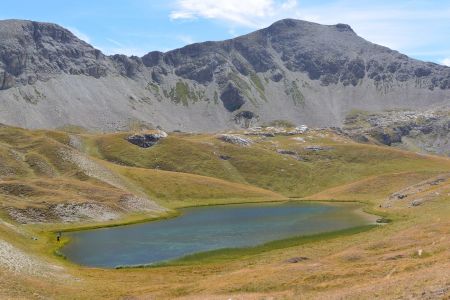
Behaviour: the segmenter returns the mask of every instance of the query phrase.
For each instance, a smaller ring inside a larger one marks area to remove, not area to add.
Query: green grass
[[[297,104],[304,105],[305,103],[305,99],[303,94],[300,90],[296,81],[292,81],[288,91],[291,96],[294,103],[296,106]]]
[[[140,148],[129,143],[124,139],[125,134],[99,136],[96,141],[100,158],[119,164],[142,168],[155,169],[195,174],[222,179],[233,182],[250,184],[290,196],[302,197],[327,189],[371,176],[387,173],[404,172],[444,172],[449,169],[450,163],[412,153],[396,150],[392,148],[358,144],[351,142],[344,143],[327,138],[316,137],[309,143],[322,145],[331,149],[316,152],[304,150],[305,144],[294,143],[289,137],[277,137],[268,139],[279,144],[278,148],[296,151],[304,161],[300,161],[288,156],[278,154],[275,147],[271,143],[263,142],[254,144],[250,147],[242,147],[221,142],[213,137],[206,135],[173,135],[153,147],[146,149]],[[229,156],[230,160],[220,160],[219,155]]]
[[[196,102],[200,100],[203,96],[204,95],[200,92],[195,93],[195,90],[191,90],[191,89],[188,84],[182,81],[178,81],[175,86],[175,88],[172,88],[168,94],[173,102],[184,104],[182,105],[187,106],[189,105],[189,101]]]
[[[219,99],[217,91],[214,91],[214,95],[213,98],[214,104],[218,104],[219,103]]]
[[[350,235],[358,234],[378,227],[378,225],[365,225],[336,231],[328,232],[317,234],[304,236],[300,236],[279,240],[269,242],[258,246],[241,248],[227,248],[193,254],[171,261],[150,265],[143,265],[143,267],[150,267],[176,266],[213,263],[238,259],[245,257],[257,255],[265,252],[297,246],[320,241],[324,241]]]
[[[295,127],[295,124],[290,121],[284,120],[274,120],[269,123],[268,126],[276,127],[280,127],[291,128]]]
[[[259,76],[255,73],[251,73],[250,76],[250,78],[252,82],[259,94],[262,99],[267,102],[267,99],[265,95],[265,89],[263,84],[261,81]]]
[[[129,166],[178,172],[189,173],[223,179],[235,182],[245,183],[245,181],[235,169],[226,161],[219,159],[219,152],[216,147],[206,143],[197,142],[181,136],[175,136],[166,138],[157,145],[147,149],[141,148],[131,144],[125,140],[126,134],[118,134],[116,135],[108,135],[101,137],[96,141],[100,157],[115,163]]]
[[[231,203],[239,203],[244,200],[258,202],[265,201],[282,200],[284,197],[278,194],[257,187],[226,181],[219,179],[185,173],[173,172],[158,170],[152,170],[139,168],[121,167],[116,166],[114,170],[134,184],[142,189],[150,198],[155,199],[166,207],[172,208],[210,204]]]

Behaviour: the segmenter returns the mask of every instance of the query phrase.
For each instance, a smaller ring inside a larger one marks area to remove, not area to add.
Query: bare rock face
[[[10,74],[14,77],[16,81],[24,85],[35,82],[37,80],[47,80],[57,74],[63,73],[72,74],[81,74],[98,78],[106,75],[109,68],[109,64],[105,56],[98,50],[76,37],[69,31],[55,24],[16,20],[0,21],[0,67],[6,74]],[[13,85],[3,83],[3,89],[11,87]]]
[[[245,101],[239,89],[233,83],[229,83],[221,95],[220,98],[222,101],[224,106],[228,111],[232,112],[237,110],[242,107],[242,106],[245,102]]]
[[[8,89],[14,86],[15,84],[15,79],[12,75],[5,71],[0,74],[0,90]]]
[[[0,123],[26,127],[51,128],[72,125],[104,130],[129,129],[129,123],[137,122],[160,125],[169,130],[181,129],[185,131],[210,131],[258,125],[276,120],[283,120],[315,126],[341,126],[347,114],[354,109],[369,111],[380,111],[388,109],[420,109],[445,103],[450,99],[450,68],[436,64],[414,60],[396,51],[369,42],[360,37],[347,24],[325,25],[285,18],[266,28],[227,41],[197,43],[167,52],[152,51],[142,57],[120,55],[106,56],[65,29],[55,24],[16,20],[0,20]]]

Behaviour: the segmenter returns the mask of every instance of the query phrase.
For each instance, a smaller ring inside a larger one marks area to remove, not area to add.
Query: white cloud
[[[225,1],[211,0],[179,0],[175,1],[175,8],[170,14],[171,20],[184,19],[196,19],[198,18],[213,19],[225,21],[231,25],[235,25],[253,28],[261,27],[269,24],[277,19],[281,18],[294,9],[296,9],[298,4],[296,0],[285,0],[281,1],[269,0],[229,0]]]
[[[173,9],[170,15],[171,20],[190,19],[205,19],[221,21],[227,28],[230,36],[235,36],[238,28],[258,29],[267,26],[277,20],[284,18],[295,18],[325,24],[345,23],[351,25],[357,34],[372,42],[377,43],[419,58],[439,61],[439,57],[448,57],[450,42],[443,40],[450,30],[450,7],[443,1],[414,0],[410,1],[394,1],[390,0],[368,1],[338,0],[322,2],[294,0],[173,0]],[[437,52],[441,52],[438,56]]]
[[[148,51],[148,50],[138,47],[127,45],[126,45],[115,40],[110,38],[105,38],[108,43],[107,45],[104,45],[100,46],[95,48],[97,48],[107,55],[122,54],[129,56],[135,55],[138,56],[142,56],[149,52]]]
[[[397,50],[409,52],[426,52],[422,48],[432,44],[445,45],[442,41],[442,36],[446,34],[450,28],[450,9],[445,6],[434,5],[430,2],[421,0],[417,0],[413,3],[390,1],[372,1],[374,2],[360,1],[338,0],[326,5],[315,5],[303,6],[294,13],[297,18],[308,20],[324,24],[328,24],[345,23],[351,25],[358,34],[372,42],[380,44]]]
[[[185,44],[191,44],[195,43],[195,39],[192,36],[188,35],[179,35],[178,34],[177,39],[180,41]]]
[[[80,39],[88,43],[91,43],[91,40],[89,36],[83,33],[76,28],[72,27],[68,26],[70,27],[65,27],[70,31],[76,36]]]
[[[445,58],[447,59],[442,60],[442,64],[450,67],[450,58]]]

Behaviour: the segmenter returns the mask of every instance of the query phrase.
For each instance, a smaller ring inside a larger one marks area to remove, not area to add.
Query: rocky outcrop
[[[393,111],[378,113],[361,112],[352,114],[348,116],[345,122],[345,132],[358,142],[369,142],[373,140],[384,145],[393,146],[416,151],[419,149],[425,153],[431,153],[445,155],[450,155],[450,149],[447,147],[450,142],[450,112],[444,109],[440,110],[412,111]]]
[[[14,86],[15,84],[15,79],[12,75],[5,71],[1,73],[0,74],[0,90],[8,89]]]
[[[427,202],[435,199],[447,191],[449,182],[450,174],[441,174],[436,177],[423,181],[407,187],[399,191],[393,193],[387,197],[381,207],[389,208],[398,203],[402,204],[406,204],[411,207],[419,206]]]
[[[242,146],[249,146],[253,142],[249,139],[244,138],[238,135],[230,134],[221,134],[217,136],[218,139],[223,141],[229,143]]]
[[[242,107],[243,104],[244,106],[245,101],[238,87],[237,87],[232,83],[228,83],[227,87],[224,90],[220,97],[222,101],[224,106],[228,111],[232,112],[237,110]]]
[[[162,131],[157,131],[159,132],[153,132],[137,134],[134,134],[126,138],[127,141],[133,144],[143,148],[148,148],[156,144],[163,138],[167,137],[167,133],[166,133]]]
[[[7,74],[22,85],[32,84],[39,80],[45,81],[59,74],[63,73],[76,75],[81,74],[98,78],[106,76],[108,72],[113,72],[113,68],[110,64],[109,60],[98,50],[79,39],[68,30],[59,26],[54,24],[17,20],[0,21],[0,70]],[[3,79],[3,89],[9,88],[13,86],[12,79],[9,79],[9,84],[5,84]]]

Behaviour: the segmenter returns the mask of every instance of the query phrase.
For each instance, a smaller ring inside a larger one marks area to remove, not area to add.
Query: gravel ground
[[[21,250],[15,247],[6,241],[0,240],[0,267],[14,273],[19,274],[29,275],[43,277],[56,277],[61,278],[61,275],[65,275],[62,277],[66,277],[70,275],[65,274],[62,267],[57,266],[46,263],[37,258],[27,254]]]

